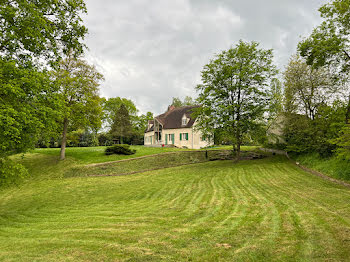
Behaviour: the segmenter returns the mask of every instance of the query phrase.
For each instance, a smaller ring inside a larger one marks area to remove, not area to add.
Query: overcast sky
[[[156,114],[163,113],[174,97],[197,96],[194,88],[200,81],[200,72],[205,64],[216,54],[233,46],[241,39],[248,41],[258,41],[263,48],[274,48],[275,61],[279,69],[283,70],[290,56],[295,53],[297,44],[303,36],[307,36],[315,26],[320,23],[320,18],[317,10],[326,0],[182,0],[87,0],[88,15],[84,17],[85,23],[89,30],[89,34],[86,39],[89,50],[87,56],[105,76],[105,80],[101,87],[101,95],[105,97],[125,97],[134,101],[141,114],[150,111]]]

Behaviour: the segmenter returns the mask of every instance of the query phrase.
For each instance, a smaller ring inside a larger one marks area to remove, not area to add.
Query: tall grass
[[[334,178],[343,180],[350,181],[350,161],[340,159],[334,156],[333,157],[325,158],[321,157],[318,153],[309,154],[294,156],[292,157],[302,164],[312,169],[316,170]]]

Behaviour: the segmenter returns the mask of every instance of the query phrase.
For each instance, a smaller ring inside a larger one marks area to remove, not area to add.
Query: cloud
[[[326,1],[320,0],[311,1],[299,0],[272,0],[268,1],[254,0],[237,1],[227,0],[151,0],[108,0],[104,1],[92,0],[87,0],[88,15],[83,18],[89,30],[89,34],[86,40],[89,50],[86,57],[104,74],[106,80],[101,86],[101,95],[108,97],[122,96],[134,101],[141,112],[151,111],[157,114],[163,112],[174,97],[196,96],[194,88],[200,81],[200,72],[203,67],[214,55],[234,45],[241,39],[248,41],[259,41],[264,48],[273,48],[275,52],[275,61],[282,70],[289,58],[296,50],[296,46],[302,36],[306,36],[320,21],[317,9]]]

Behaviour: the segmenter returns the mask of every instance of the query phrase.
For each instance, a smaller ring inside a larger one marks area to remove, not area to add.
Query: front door
[[[175,140],[175,135],[173,134],[166,134],[165,137],[165,143],[166,145],[170,144],[174,144]]]

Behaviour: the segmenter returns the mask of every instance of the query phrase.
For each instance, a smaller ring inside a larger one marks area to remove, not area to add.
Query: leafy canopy
[[[259,44],[255,42],[248,43],[241,41],[235,46],[215,56],[204,68],[201,73],[203,83],[195,87],[199,93],[198,102],[202,105],[197,113],[199,121],[198,127],[207,135],[213,134],[214,128],[219,128],[226,131],[230,136],[231,141],[237,146],[239,152],[243,134],[255,130],[260,123],[264,112],[267,108],[269,100],[269,89],[273,78],[277,73],[276,67],[273,64],[273,57],[272,50],[259,49]]]
[[[101,125],[102,109],[100,105],[99,88],[100,83],[103,79],[103,75],[99,73],[93,65],[89,65],[83,58],[76,58],[71,54],[60,62],[59,67],[53,74],[55,83],[59,88],[59,93],[63,102],[63,116],[69,120],[71,129],[74,130],[81,128],[89,127],[98,129]]]
[[[15,62],[8,62],[0,59],[0,153],[0,158],[9,155],[26,151],[29,148],[34,148],[35,144],[39,137],[52,137],[57,129],[57,119],[59,119],[62,106],[60,102],[58,91],[56,87],[52,85],[47,72],[41,72],[17,66]]]
[[[20,63],[35,62],[34,58],[41,58],[41,61],[49,62],[56,61],[64,54],[68,54],[72,50],[79,54],[83,52],[84,45],[81,41],[87,33],[87,29],[82,23],[81,13],[82,14],[87,12],[86,6],[83,0],[64,0],[60,1],[54,0],[2,0],[0,6],[0,58],[13,59]]]

